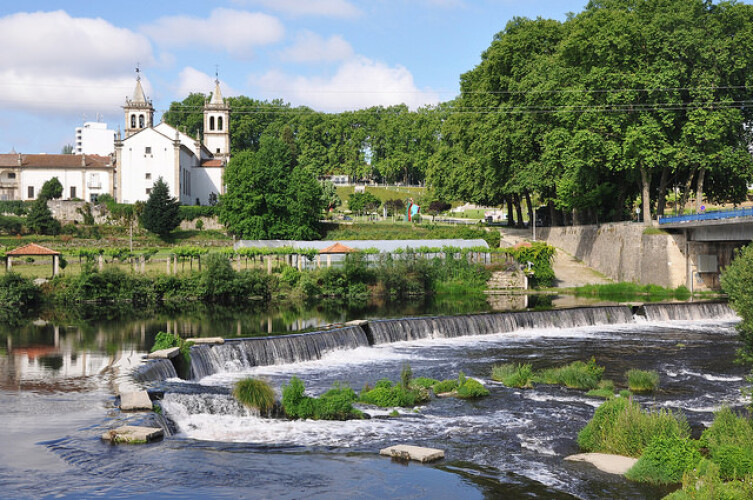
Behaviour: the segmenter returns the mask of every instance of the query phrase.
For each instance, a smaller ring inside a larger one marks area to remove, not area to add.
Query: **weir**
[[[541,311],[533,311],[377,320],[337,329],[298,334],[256,338],[228,339],[221,345],[198,345],[191,348],[191,378],[196,380],[217,373],[241,371],[255,367],[318,360],[328,353],[404,341],[498,334],[530,329],[570,328],[635,323],[633,309],[629,306],[603,306]],[[674,303],[670,304],[648,304],[641,307],[638,314],[645,316],[648,321],[689,321],[715,318],[722,319],[736,319],[735,313],[724,303]],[[157,381],[178,376],[170,360],[153,360],[136,370],[135,378],[139,381]]]

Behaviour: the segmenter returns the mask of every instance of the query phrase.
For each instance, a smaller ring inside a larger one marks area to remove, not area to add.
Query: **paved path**
[[[557,248],[553,264],[553,268],[555,273],[556,278],[554,286],[564,288],[578,287],[589,284],[599,284],[610,283],[613,281],[559,248]],[[512,246],[522,241],[531,241],[532,235],[531,229],[500,228],[501,236],[501,247]]]

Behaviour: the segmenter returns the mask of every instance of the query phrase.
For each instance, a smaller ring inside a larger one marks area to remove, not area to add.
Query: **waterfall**
[[[671,321],[675,320],[690,321],[709,319],[734,320],[738,319],[735,313],[726,303],[718,302],[699,302],[695,303],[650,304],[645,304],[642,308],[648,321]]]
[[[540,311],[476,314],[460,316],[427,317],[381,320],[373,320],[362,326],[350,326],[337,329],[281,336],[239,339],[227,339],[223,345],[198,345],[191,348],[191,378],[196,380],[216,373],[244,371],[257,366],[294,363],[320,359],[332,351],[422,339],[436,339],[497,334],[529,329],[561,329],[605,325],[626,324],[635,322],[631,306],[602,306]],[[639,314],[644,314],[649,321],[694,320],[712,319],[737,320],[734,312],[724,303],[673,303],[669,304],[650,304],[642,306]],[[177,377],[173,364],[166,360],[149,361],[134,373],[137,381],[154,381]]]
[[[567,328],[613,324],[629,323],[633,321],[631,308],[624,306],[577,308],[572,309],[483,314],[460,316],[400,319],[370,321],[369,326],[375,344],[380,344],[430,338],[450,338],[462,336],[481,335],[510,332],[523,329],[540,328]]]
[[[172,362],[167,359],[158,359],[156,360],[149,360],[134,370],[133,375],[134,379],[140,382],[145,382],[165,380],[171,378],[177,378],[178,375]]]
[[[322,356],[336,350],[370,346],[365,331],[359,326],[352,326],[338,329],[300,334],[236,340],[228,340],[225,344],[212,346],[203,345],[191,347],[191,378],[199,379],[214,373],[244,370],[257,366],[292,363],[321,359]]]

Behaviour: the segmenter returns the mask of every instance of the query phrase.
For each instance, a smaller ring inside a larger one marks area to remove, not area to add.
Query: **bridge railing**
[[[731,210],[717,211],[711,211],[702,213],[676,216],[669,216],[659,217],[659,224],[666,224],[698,221],[723,219],[747,216],[753,216],[753,207],[746,208],[740,208]]]

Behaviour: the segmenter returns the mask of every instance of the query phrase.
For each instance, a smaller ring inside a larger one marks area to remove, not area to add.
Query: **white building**
[[[113,193],[114,167],[111,156],[63,154],[37,154],[31,155],[13,153],[9,154],[0,154],[0,200],[33,200],[37,198],[44,183],[56,176],[63,186],[62,200],[78,199],[94,202],[99,195]]]
[[[96,122],[85,122],[83,126],[76,128],[75,133],[76,137],[74,151],[77,154],[93,154],[105,156],[113,154],[114,152],[115,131],[108,129],[106,123]]]
[[[153,127],[154,107],[146,97],[138,77],[133,99],[127,99],[124,107],[125,117],[125,139],[117,137],[115,141],[115,161],[117,169],[117,180],[116,197],[119,202],[128,203],[147,200],[155,181],[161,177],[169,187],[170,195],[178,198],[182,204],[191,205],[197,204],[208,205],[212,194],[218,196],[224,192],[222,178],[225,166],[230,155],[229,108],[222,97],[218,79],[210,101],[204,106],[204,141],[191,137],[163,122]]]

